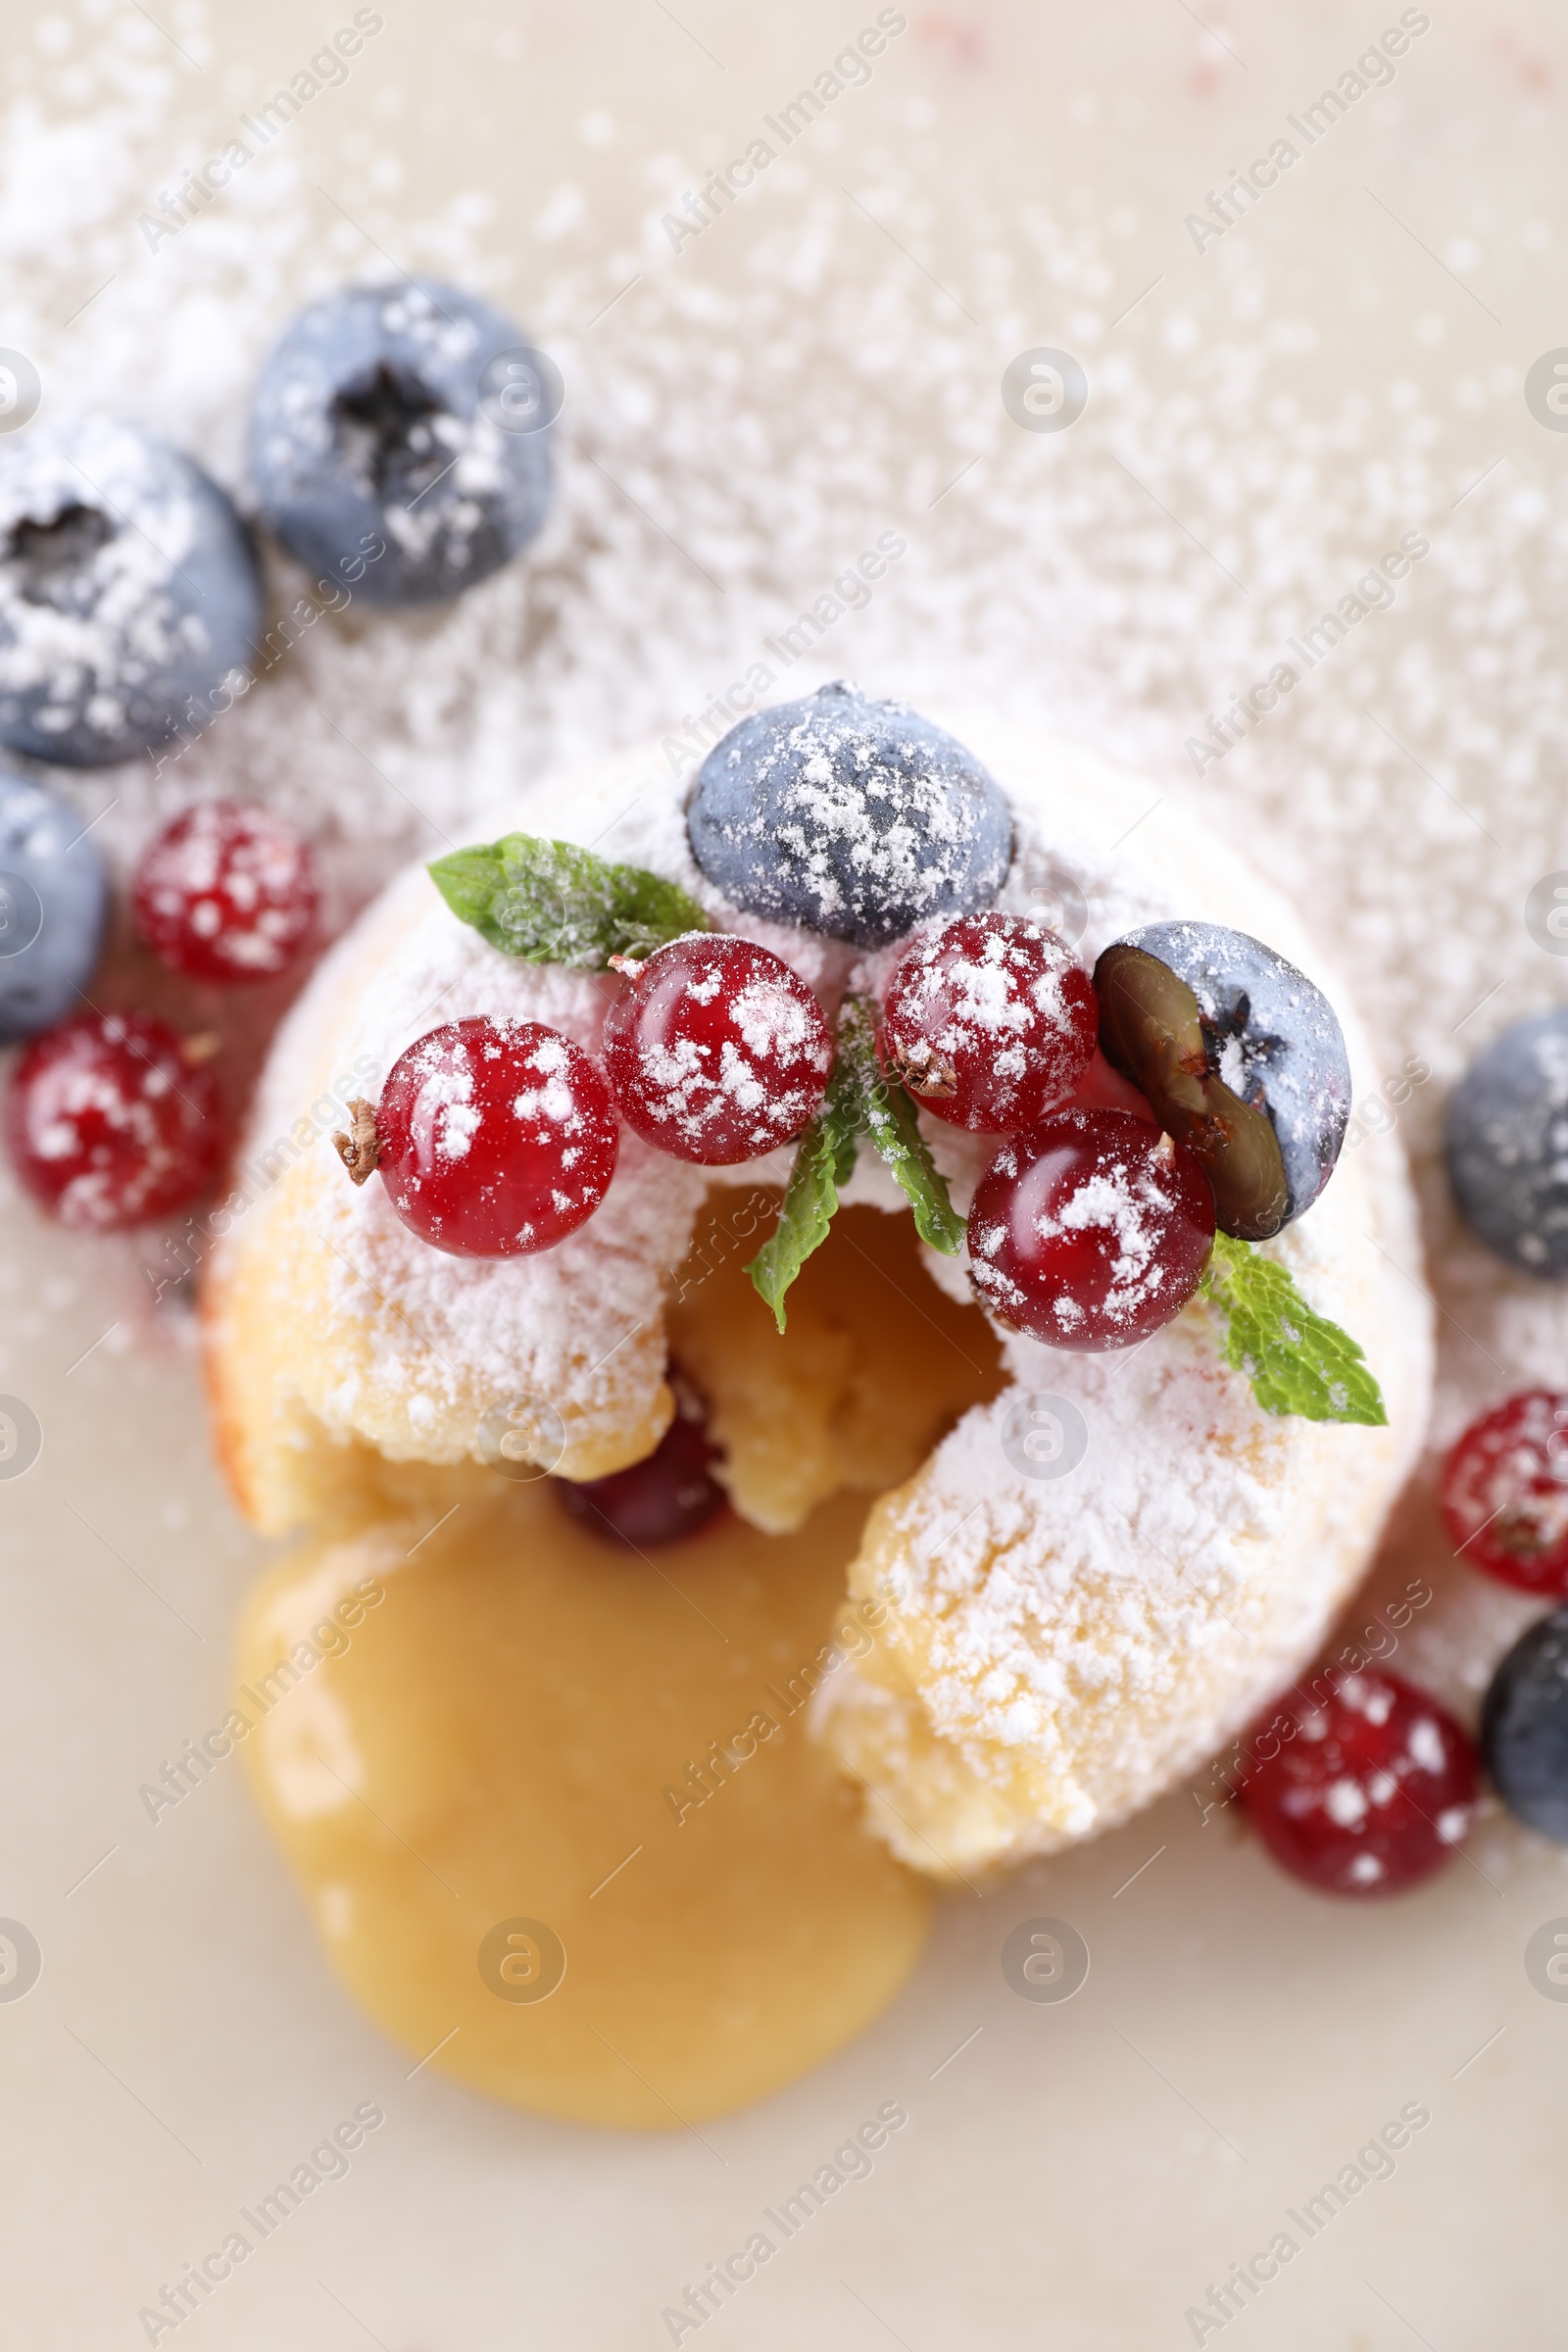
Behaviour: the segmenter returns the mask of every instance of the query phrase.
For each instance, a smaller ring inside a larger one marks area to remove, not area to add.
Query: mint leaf
[[[460,850],[432,862],[427,869],[451,910],[501,952],[529,961],[558,963],[580,969],[603,969],[612,955],[641,956],[686,933],[711,928],[701,906],[676,885],[637,866],[612,863],[569,843],[513,833],[491,844]]]
[[[1386,1426],[1387,1415],[1380,1390],[1358,1344],[1333,1322],[1316,1314],[1305,1302],[1289,1271],[1246,1243],[1216,1233],[1211,1262],[1199,1293],[1228,1318],[1225,1358],[1231,1368],[1247,1372],[1261,1409],[1275,1415],[1294,1415],[1317,1421]]]
[[[945,1254],[956,1255],[965,1240],[966,1224],[954,1210],[946,1182],[938,1170],[917,1122],[915,1107],[906,1089],[884,1071],[875,1049],[875,1011],[863,999],[847,999],[840,1018],[839,1053],[857,1076],[866,1133],[909,1200],[921,1239]]]
[[[862,1122],[856,1079],[842,1058],[835,1068],[822,1104],[801,1138],[776,1226],[747,1269],[755,1288],[773,1310],[780,1334],[787,1328],[784,1298],[806,1260],[824,1241],[838,1204],[838,1190],[853,1173]]]
[[[965,1225],[953,1208],[945,1180],[936,1168],[916,1121],[914,1106],[905,1090],[883,1073],[875,1049],[875,1012],[866,1002],[848,998],[840,1015],[835,1065],[821,1107],[801,1138],[776,1227],[747,1269],[756,1289],[772,1308],[781,1334],[787,1326],[783,1300],[806,1260],[825,1239],[838,1204],[838,1191],[853,1173],[859,1137],[868,1135],[909,1200],[920,1236],[947,1254],[956,1254],[965,1238]]]

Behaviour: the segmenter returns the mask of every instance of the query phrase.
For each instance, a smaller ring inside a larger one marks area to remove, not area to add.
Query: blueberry
[[[512,384],[493,390],[491,379],[531,359],[522,330],[484,302],[436,280],[339,289],[296,317],[265,364],[256,390],[251,431],[251,462],[262,512],[283,546],[315,572],[342,577],[368,605],[395,607],[446,601],[498,569],[531,541],[545,517],[551,487],[549,417],[557,402],[548,393],[519,409]]]
[[[0,769],[0,1044],[9,1044],[54,1026],[80,1008],[78,994],[90,980],[100,955],[108,909],[108,885],[101,854],[74,810],[51,792]]]
[[[1096,966],[1102,1049],[1108,1060],[1142,1091],[1171,1136],[1195,1152],[1211,1180],[1220,1229],[1241,1239],[1264,1240],[1311,1206],[1334,1171],[1349,1117],[1350,1076],[1343,1033],[1332,1007],[1317,987],[1283,957],[1245,933],[1203,922],[1175,922],[1146,926],[1106,949]]]
[[[87,418],[0,440],[0,744],[55,763],[89,767],[134,757],[214,715],[209,698],[247,663],[261,629],[262,600],[256,558],[244,525],[226,495],[192,461],[134,425],[109,418]]]
[[[737,907],[811,928],[866,948],[885,945],[925,919],[990,906],[1002,887],[1011,860],[1012,821],[1002,790],[959,742],[895,701],[872,700],[842,680],[804,698],[750,714],[710,751],[700,768],[688,813],[690,845],[701,871]]]
[[[1562,1607],[1533,1625],[1503,1657],[1493,1678],[1483,1708],[1480,1740],[1485,1762],[1503,1800],[1521,1820],[1547,1838],[1568,1844],[1568,1607]]]
[[[1523,1271],[1547,1278],[1568,1274],[1568,1007],[1515,1022],[1479,1056],[1451,1094],[1446,1113],[1446,1146],[1449,1180],[1459,1210],[1475,1234],[1495,1252]]]

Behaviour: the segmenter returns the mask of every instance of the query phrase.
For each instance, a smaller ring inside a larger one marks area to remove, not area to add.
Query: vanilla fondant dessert
[[[657,2126],[732,2107],[812,2064],[873,2017],[914,1963],[931,1881],[980,1874],[1096,1834],[1168,1789],[1298,1674],[1368,1559],[1425,1422],[1431,1348],[1408,1188],[1391,1137],[1338,1158],[1364,1054],[1294,915],[1221,841],[1077,747],[947,730],[844,685],[745,718],[685,787],[652,752],[519,797],[477,846],[403,875],[330,953],[279,1036],[241,1157],[248,1174],[207,1286],[208,1364],[220,1448],[243,1508],[268,1533],[309,1532],[249,1611],[240,1679],[253,1692],[292,1659],[292,1687],[246,1745],[260,1796],[345,1979],[405,2046],[495,2093],[564,2116]]]

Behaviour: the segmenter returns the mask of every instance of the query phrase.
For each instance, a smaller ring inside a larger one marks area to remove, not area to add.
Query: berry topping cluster
[[[968,750],[916,714],[842,683],[745,718],[704,761],[686,814],[696,866],[731,906],[868,948],[903,945],[877,997],[854,971],[832,1026],[814,990],[773,950],[724,929],[675,882],[523,834],[451,854],[429,869],[448,906],[504,955],[612,973],[600,1053],[614,1113],[646,1143],[686,1163],[726,1167],[798,1145],[779,1222],[749,1270],[784,1329],[789,1287],[826,1233],[863,1139],[887,1161],[928,1245],[952,1254],[968,1246],[975,1294],[999,1322],[1063,1349],[1111,1349],[1141,1344],[1201,1292],[1228,1326],[1227,1360],[1248,1372],[1265,1410],[1379,1422],[1383,1403],[1355,1344],[1312,1312],[1277,1263],[1249,1264],[1245,1243],[1271,1235],[1312,1203],[1331,1172],[1346,1130],[1349,1092],[1344,1041],[1327,1000],[1298,971],[1252,938],[1208,924],[1167,924],[1111,944],[1091,975],[1054,930],[993,906],[1011,860],[1012,828],[1004,798]],[[478,1160],[451,1160],[437,1215],[429,1172],[413,1188],[390,1097],[338,1144],[362,1181],[378,1158],[397,1210],[439,1247],[496,1252],[552,1247],[596,1205],[562,1163],[560,1214],[463,1223],[459,1196],[481,1181]],[[965,1221],[956,1213],[918,1110],[1000,1144]]]

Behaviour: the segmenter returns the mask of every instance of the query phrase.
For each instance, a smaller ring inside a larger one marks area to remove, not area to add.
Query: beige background
[[[344,622],[219,731],[172,787],[136,771],[70,786],[119,858],[194,784],[264,792],[314,823],[345,906],[493,790],[680,719],[886,528],[910,546],[872,608],[837,625],[828,664],[946,708],[978,697],[1094,733],[1216,817],[1300,898],[1350,978],[1388,1071],[1419,1053],[1436,1073],[1400,1116],[1421,1171],[1445,1338],[1439,1436],[1522,1380],[1560,1377],[1568,1320],[1557,1295],[1512,1284],[1455,1236],[1430,1157],[1446,1083],[1502,1022],[1565,993],[1520,917],[1531,883],[1567,862],[1561,656],[1568,446],[1526,413],[1523,371],[1567,335],[1560,23],[1546,8],[1439,7],[1389,89],[1369,96],[1220,244],[1196,254],[1182,219],[1358,55],[1397,9],[1255,4],[1193,13],[1182,2],[910,7],[908,31],[731,214],[674,255],[658,220],[876,13],[639,0],[504,10],[387,0],[384,30],[206,218],[149,253],[136,219],[353,12],[102,3],[42,14],[10,4],[0,153],[0,342],[33,356],[55,410],[103,402],[166,426],[238,484],[244,385],[293,303],[345,275],[435,267],[489,289],[527,318],[565,371],[562,502],[532,564],[446,622]],[[136,1246],[68,1241],[5,1199],[0,1380],[42,1417],[44,1459],[0,1494],[5,1658],[0,1904],[43,1944],[43,1980],[1,2017],[8,2329],[27,2346],[139,2343],[136,2311],[363,2099],[385,2106],[386,2129],[186,2327],[210,2345],[450,2352],[561,2341],[593,2352],[667,2342],[660,2311],[885,2099],[903,2099],[912,2125],[710,2328],[733,2346],[1147,2348],[1194,2340],[1182,2315],[1411,2099],[1433,2123],[1226,2333],[1275,2352],[1557,2343],[1568,2010],[1531,1989],[1524,1942],[1568,1904],[1565,1858],[1492,1823],[1443,1883],[1411,1902],[1355,1911],[1309,1898],[1185,1793],[1085,1853],[945,1911],[928,1962],[892,2015],[832,2066],[697,2140],[606,2138],[492,2109],[398,2057],[340,1997],[230,1765],[154,1829],[135,1790],[221,1711],[230,1626],[263,1550],[237,1526],[208,1463],[186,1322],[150,1312]],[[1371,618],[1258,737],[1196,782],[1182,742],[1408,528],[1433,541],[1393,613]],[[1389,1572],[1445,1586],[1406,1661],[1451,1694],[1476,1682],[1519,1615],[1450,1573],[1418,1495]],[[1016,2000],[997,1965],[1005,1933],[1038,1912],[1072,1920],[1094,1953],[1088,1985],[1060,2009]],[[1090,410],[1066,435],[1022,434],[1001,408],[1002,368],[1033,344],[1067,346],[1090,371]]]

